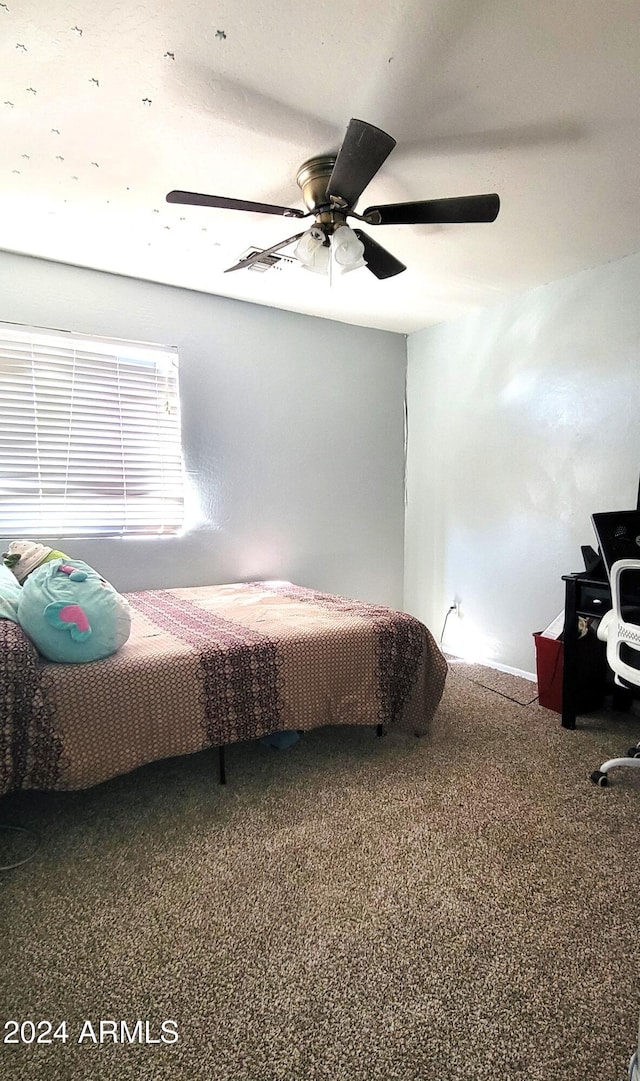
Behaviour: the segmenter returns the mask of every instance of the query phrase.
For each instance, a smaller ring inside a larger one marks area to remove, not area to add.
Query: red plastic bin
[[[536,656],[536,666],[539,702],[542,706],[558,713],[562,713],[563,665],[563,645],[562,640],[545,637],[538,632],[533,635],[535,644]]]

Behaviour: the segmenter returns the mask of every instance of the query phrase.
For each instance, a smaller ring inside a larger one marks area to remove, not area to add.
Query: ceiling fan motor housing
[[[327,186],[336,161],[336,155],[324,155],[309,159],[299,168],[296,179],[303,195],[303,199],[308,210],[315,214],[316,222],[323,230],[326,236],[330,235],[336,227],[345,223],[348,206],[345,202],[342,208],[334,195],[330,197],[327,193]]]

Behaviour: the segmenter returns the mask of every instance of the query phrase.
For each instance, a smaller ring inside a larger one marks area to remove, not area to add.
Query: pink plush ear
[[[61,602],[53,602],[45,607],[44,615],[46,622],[51,626],[60,630],[67,630],[74,641],[85,641],[91,634],[91,627],[85,611],[80,605]]]
[[[69,564],[60,564],[57,568],[57,573],[63,573],[69,576],[74,581],[85,581],[87,578],[87,573]]]

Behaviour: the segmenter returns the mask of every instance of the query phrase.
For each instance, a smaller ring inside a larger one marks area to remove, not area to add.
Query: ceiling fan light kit
[[[329,272],[330,253],[325,241],[325,234],[319,227],[314,226],[302,235],[295,248],[293,254],[302,264],[304,268],[312,272],[325,274]]]
[[[345,222],[335,226],[330,234],[325,227],[314,225],[299,239],[293,253],[306,269],[316,273],[332,275],[334,269],[343,274],[365,266],[364,245],[353,230]]]
[[[307,210],[231,198],[178,191],[169,192],[165,198],[171,203],[205,206],[298,218],[314,216],[314,224],[309,230],[298,233],[264,250],[254,252],[227,269],[224,273],[250,267],[254,263],[296,242],[294,254],[304,268],[317,273],[330,274],[334,265],[343,273],[365,266],[380,280],[397,275],[406,269],[405,265],[362,230],[349,228],[346,218],[352,217],[369,226],[493,222],[500,210],[500,199],[496,193],[370,206],[361,215],[354,209],[361,195],[395,146],[397,141],[380,129],[359,119],[351,119],[337,155],[322,155],[307,160],[299,169],[296,177]]]
[[[331,237],[331,248],[335,262],[343,274],[367,265],[364,256],[365,249],[363,243],[352,229],[345,223],[335,227]]]

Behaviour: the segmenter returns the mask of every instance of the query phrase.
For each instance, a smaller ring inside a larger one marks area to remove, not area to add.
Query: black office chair
[[[615,687],[640,690],[640,607],[638,603],[638,582],[640,578],[640,559],[620,559],[611,566],[610,576],[612,609],[603,616],[597,630],[598,638],[606,643],[606,653],[607,661],[614,674]],[[592,781],[602,787],[607,786],[609,770],[621,766],[640,767],[640,743],[629,749],[626,756],[608,760],[591,774]]]

